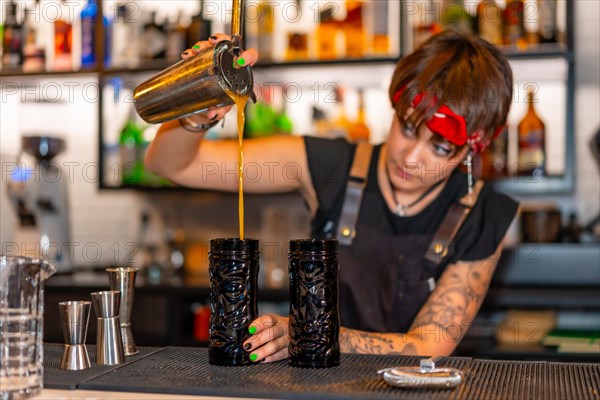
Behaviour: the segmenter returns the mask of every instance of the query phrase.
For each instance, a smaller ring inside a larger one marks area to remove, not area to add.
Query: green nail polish
[[[251,361],[255,362],[258,358],[258,356],[254,353],[252,353],[249,357]]]
[[[256,333],[257,329],[255,326],[251,326],[248,328],[248,332],[252,335]]]
[[[195,45],[194,44],[193,49],[198,49],[201,47],[199,45]]]
[[[238,58],[237,62],[239,66],[243,66],[245,64],[245,60],[242,58]]]

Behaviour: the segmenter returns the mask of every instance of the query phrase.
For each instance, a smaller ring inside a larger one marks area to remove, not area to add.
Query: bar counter
[[[342,354],[340,366],[327,369],[301,369],[288,366],[287,361],[241,367],[227,367],[213,366],[208,363],[208,349],[199,347],[166,347],[162,348],[142,347],[138,355],[127,358],[124,364],[116,366],[100,366],[95,364],[95,346],[88,346],[92,367],[82,371],[65,371],[58,368],[63,347],[58,344],[46,344],[44,358],[44,391],[37,399],[73,398],[78,399],[117,399],[187,398],[180,395],[191,395],[206,399],[213,398],[316,399],[473,399],[516,399],[564,400],[569,399],[600,399],[600,363],[565,363],[555,362],[486,360],[463,357],[446,357],[437,362],[437,366],[457,368],[464,372],[463,382],[455,389],[402,389],[389,386],[377,372],[380,368],[401,366],[418,366],[421,357],[414,356]]]

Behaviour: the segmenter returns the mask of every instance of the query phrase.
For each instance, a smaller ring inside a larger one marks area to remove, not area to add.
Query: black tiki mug
[[[336,240],[292,240],[290,242],[289,259],[290,296],[289,347],[289,364],[294,367],[315,368],[326,368],[340,365],[339,334],[338,289],[338,244]]]
[[[243,348],[243,342],[249,337],[248,328],[251,322],[258,317],[256,294],[259,265],[259,242],[255,239],[220,238],[210,240],[209,264],[210,282],[210,304],[211,312],[209,332],[209,363],[213,365],[236,366],[254,364],[249,359],[249,355]]]

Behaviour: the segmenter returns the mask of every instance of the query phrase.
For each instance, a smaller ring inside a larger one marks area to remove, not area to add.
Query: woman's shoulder
[[[354,151],[356,146],[341,138],[333,139],[305,136],[304,139],[305,143],[307,160],[314,186],[317,188],[323,185],[335,182],[345,181],[346,176],[350,168]]]
[[[456,235],[453,261],[461,260],[466,261],[480,260],[492,255],[501,243],[505,235],[513,221],[518,211],[519,203],[509,196],[496,190],[491,183],[485,182],[480,192],[479,196],[469,215]]]
[[[488,220],[508,219],[512,220],[518,210],[519,204],[515,199],[501,192],[497,191],[492,183],[485,181],[478,200],[480,211]],[[477,211],[475,207],[473,211]]]

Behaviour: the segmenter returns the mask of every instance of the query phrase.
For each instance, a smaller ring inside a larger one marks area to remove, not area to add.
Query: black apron
[[[420,309],[426,301],[447,264],[442,261],[456,233],[464,221],[482,186],[481,182],[477,183],[473,196],[469,198],[469,204],[465,205],[465,197],[451,205],[435,234],[411,235],[395,235],[382,232],[361,221],[360,208],[365,206],[362,196],[380,196],[381,193],[365,192],[367,175],[375,179],[380,148],[373,152],[375,156],[365,162],[365,153],[370,157],[372,151],[365,152],[366,145],[360,145],[361,149],[355,151],[354,161],[350,172],[341,214],[338,218],[335,231],[340,242],[340,268],[339,277],[340,303],[339,307],[342,326],[359,330],[379,332],[407,332]],[[375,201],[372,197],[365,203],[370,204]]]
[[[434,286],[436,265],[423,257],[434,235],[408,236],[397,237],[384,234],[359,222],[357,226],[357,233],[351,246],[340,245],[340,263],[339,280],[341,325],[350,328],[368,331],[383,332],[407,332],[417,313],[425,302]]]

